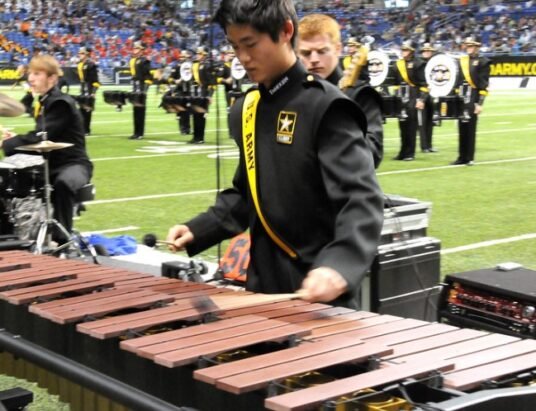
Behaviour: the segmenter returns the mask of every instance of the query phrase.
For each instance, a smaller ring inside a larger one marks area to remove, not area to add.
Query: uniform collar
[[[339,82],[339,81],[343,76],[343,72],[339,65],[337,65],[330,75],[325,79],[332,84],[337,86]]]
[[[293,85],[301,81],[305,76],[307,72],[305,68],[302,63],[297,60],[295,64],[292,67],[276,80],[270,88],[266,88],[264,85],[260,84],[259,89],[262,97],[268,99],[272,98],[276,98],[281,95],[285,94],[286,91],[292,89],[292,85]]]

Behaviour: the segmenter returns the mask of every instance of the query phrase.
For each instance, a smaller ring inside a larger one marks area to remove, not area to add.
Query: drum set
[[[0,162],[0,205],[3,210],[0,219],[0,230],[2,235],[7,236],[11,235],[29,245],[35,254],[58,254],[64,250],[74,250],[79,256],[84,255],[81,248],[82,244],[95,260],[96,256],[95,250],[80,236],[69,232],[53,217],[53,210],[51,202],[52,186],[50,179],[49,163],[48,158],[51,151],[63,149],[74,145],[70,143],[53,142],[46,138],[46,132],[41,132],[42,141],[32,144],[20,146],[17,150],[38,153],[42,155],[16,154],[8,157]],[[52,240],[52,230],[58,230],[69,241],[59,246],[54,246]]]

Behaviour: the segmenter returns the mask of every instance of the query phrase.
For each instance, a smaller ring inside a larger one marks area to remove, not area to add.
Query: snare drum
[[[438,105],[437,110],[441,119],[458,119],[463,118],[464,109],[464,105],[463,98],[459,96],[455,95],[453,96],[449,96],[439,97],[436,103]]]
[[[209,101],[209,97],[192,97],[191,102],[192,110],[198,113],[204,113],[208,112]]]
[[[95,106],[95,98],[94,96],[86,95],[77,95],[79,96],[75,96],[75,99],[78,103],[81,109],[88,112],[93,111]]]
[[[113,91],[109,90],[103,92],[103,96],[105,103],[110,104],[116,106],[122,106],[126,104],[126,92],[122,91]]]
[[[161,105],[167,113],[178,113],[187,110],[187,99],[183,97],[177,96],[168,95],[164,95],[162,99]]]
[[[384,118],[398,118],[402,111],[402,103],[400,97],[396,96],[382,96],[382,113]]]
[[[146,100],[147,96],[145,92],[130,92],[128,93],[127,94],[127,98],[128,100],[133,106],[138,107],[145,107],[146,103]]]

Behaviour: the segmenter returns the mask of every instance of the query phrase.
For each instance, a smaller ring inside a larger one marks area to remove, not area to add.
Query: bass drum
[[[377,50],[372,51],[368,52],[368,71],[370,79],[370,86],[375,87],[382,85],[388,77],[390,61],[389,56],[386,54]]]
[[[431,97],[435,98],[447,96],[451,94],[455,86],[458,74],[458,65],[456,59],[446,54],[437,54],[428,61],[425,67],[425,76],[430,92]]]
[[[234,57],[231,63],[231,76],[236,80],[243,80],[246,75],[246,71],[241,63],[237,57]]]
[[[192,80],[193,76],[192,67],[192,62],[188,61],[184,61],[180,66],[180,78],[183,82],[187,82],[191,80]]]

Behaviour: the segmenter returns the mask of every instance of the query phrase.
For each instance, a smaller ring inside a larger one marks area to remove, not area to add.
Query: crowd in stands
[[[209,10],[180,9],[181,2],[161,0],[154,1],[108,0],[53,1],[35,0],[8,0],[0,4],[0,63],[13,65],[26,63],[37,50],[52,54],[64,65],[76,65],[77,51],[81,45],[93,50],[93,57],[103,70],[126,65],[134,42],[141,39],[146,45],[146,54],[154,67],[161,67],[177,60],[184,49],[194,49],[200,45],[217,47],[224,42],[224,34],[210,25]],[[505,1],[501,2],[450,0],[420,2],[419,6],[408,9],[371,8],[369,2],[359,3],[335,0],[325,2],[313,9],[306,7],[306,2],[298,3],[300,16],[310,12],[329,13],[341,23],[343,38],[351,37],[374,39],[373,47],[398,48],[403,41],[411,39],[418,43],[431,42],[441,50],[452,52],[459,50],[462,40],[469,35],[475,35],[482,39],[484,53],[536,53],[536,1]]]

